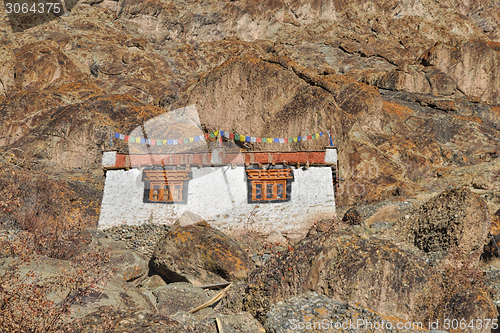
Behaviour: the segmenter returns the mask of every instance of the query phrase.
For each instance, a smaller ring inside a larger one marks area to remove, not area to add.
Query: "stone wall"
[[[249,230],[267,233],[276,229],[286,233],[300,233],[316,221],[323,218],[332,218],[335,212],[335,203],[332,180],[332,169],[328,167],[293,168],[294,176],[290,201],[281,203],[248,204],[246,171],[244,167],[219,166],[221,167],[204,167],[192,169],[192,178],[189,182],[187,204],[143,203],[144,185],[142,179],[142,170],[135,168],[124,170],[107,170],[105,186],[98,228],[103,229],[122,224],[138,225],[146,222],[171,224],[186,211],[190,211],[203,217],[215,227],[230,233],[246,230],[247,220]],[[257,205],[251,219],[247,218]]]

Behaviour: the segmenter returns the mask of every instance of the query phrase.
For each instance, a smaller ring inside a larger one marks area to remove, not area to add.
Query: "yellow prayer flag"
[[[297,142],[298,141],[298,137],[293,137],[293,142]]]
[[[189,140],[189,142],[192,142],[190,143],[194,142],[194,137],[190,137]]]

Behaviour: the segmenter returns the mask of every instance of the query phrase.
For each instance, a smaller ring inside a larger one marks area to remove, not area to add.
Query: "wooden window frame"
[[[184,181],[171,181],[167,182],[155,181],[150,181],[149,197],[149,201],[154,202],[183,202],[183,193],[182,188],[183,190]],[[155,186],[159,187],[158,189],[157,198],[154,198],[155,194]],[[180,192],[178,196],[177,196],[175,191],[179,190],[175,186],[180,186]],[[165,190],[168,190],[168,197],[169,198],[165,199]]]
[[[144,170],[143,175],[143,181],[145,182],[144,199],[143,201],[149,203],[169,203],[176,204],[187,203],[188,188],[189,180],[191,177],[189,170]]]
[[[287,179],[279,180],[257,181],[252,181],[252,201],[256,201],[260,200],[264,201],[281,200],[285,201],[287,197],[286,192]],[[257,196],[257,186],[261,184],[261,196],[259,199]],[[278,185],[282,186],[282,196],[280,199],[278,196]],[[270,198],[267,191],[270,184],[272,187],[272,195]]]
[[[286,202],[291,199],[291,181],[293,181],[293,172],[291,168],[277,168],[273,169],[246,169],[247,173],[248,203],[273,203]],[[278,190],[279,185],[281,185],[281,197],[279,197]],[[271,186],[271,192],[268,192],[269,186]],[[259,195],[259,186],[260,188],[260,198]]]

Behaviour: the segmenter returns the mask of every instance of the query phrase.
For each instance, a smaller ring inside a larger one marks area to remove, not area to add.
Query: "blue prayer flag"
[[[302,141],[301,140],[301,136],[298,137],[298,142]]]
[[[196,142],[200,141],[200,137],[199,136],[195,136],[197,137],[194,137],[194,141]]]
[[[251,137],[249,136],[245,136],[245,140],[246,142],[250,142],[251,141]]]
[[[119,133],[114,133],[114,137],[117,138],[119,138]]]
[[[146,139],[141,139],[141,144],[145,144],[146,143]]]
[[[173,140],[168,140],[167,143],[168,145],[172,145],[173,144]]]
[[[279,143],[279,138],[274,138],[273,142],[274,140],[274,143]]]

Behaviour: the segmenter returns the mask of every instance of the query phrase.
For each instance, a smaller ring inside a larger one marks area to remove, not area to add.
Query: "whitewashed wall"
[[[233,169],[229,166],[209,168],[192,168],[193,179],[189,181],[187,204],[143,203],[144,184],[141,180],[143,174],[139,169],[121,170],[107,170],[106,180],[99,221],[99,228],[103,229],[122,224],[138,225],[151,220],[155,223],[172,223],[186,211],[190,211],[203,217],[214,227],[229,233],[234,233],[245,230],[247,221],[249,230],[266,233],[276,230],[286,233],[302,233],[313,223],[323,218],[331,218],[335,213],[335,205],[331,169],[327,167],[311,167],[307,169],[294,169],[294,179],[292,183],[291,200],[283,203],[247,204],[247,188],[245,167],[238,167]],[[247,218],[256,206],[258,206],[251,219]]]

